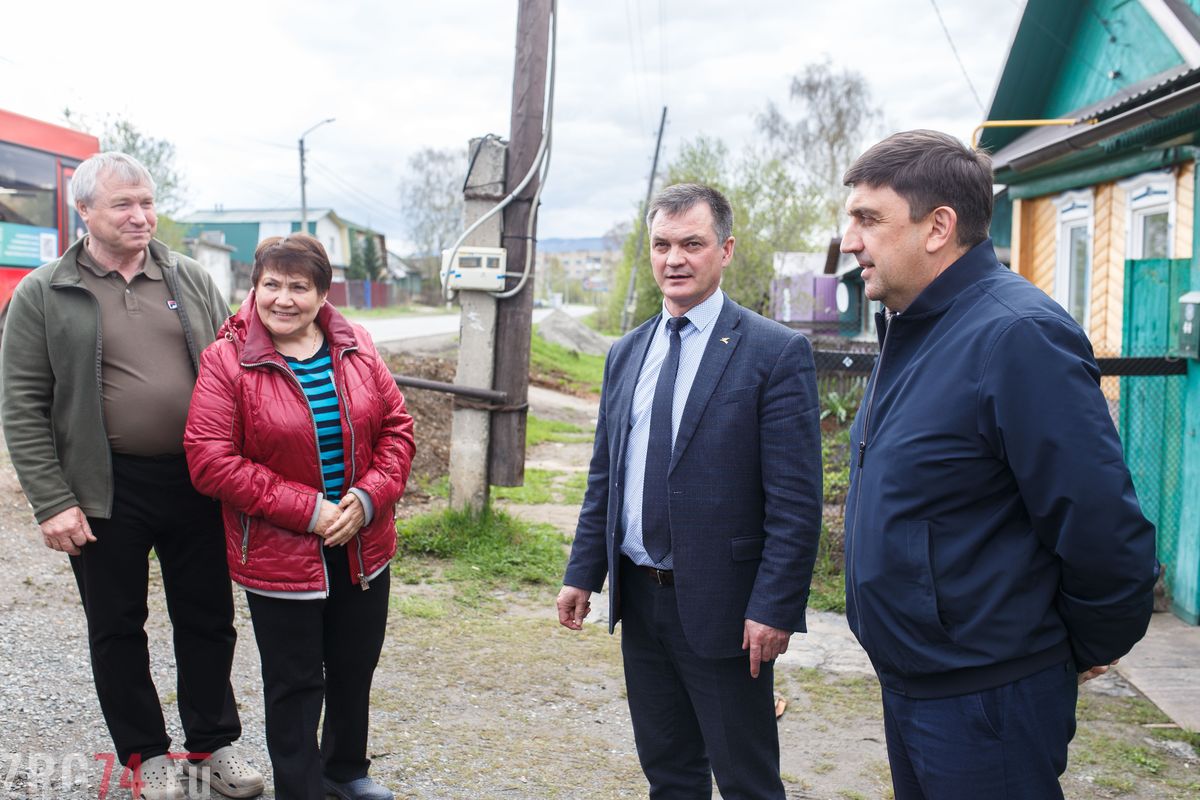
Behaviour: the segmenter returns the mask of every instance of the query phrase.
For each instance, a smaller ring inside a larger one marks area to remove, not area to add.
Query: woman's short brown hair
[[[265,269],[272,269],[287,275],[301,275],[310,279],[320,294],[327,294],[332,281],[332,268],[325,250],[317,238],[303,233],[293,233],[286,237],[267,237],[256,248],[251,276],[252,285],[256,287]]]

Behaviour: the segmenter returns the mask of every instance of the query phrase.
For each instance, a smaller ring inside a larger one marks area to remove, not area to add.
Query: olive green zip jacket
[[[113,487],[111,453],[104,424],[101,391],[101,334],[99,304],[81,282],[77,256],[84,243],[81,238],[59,259],[39,267],[23,278],[15,290],[7,313],[0,350],[0,410],[7,447],[17,475],[39,523],[76,505],[89,517],[111,518]],[[194,368],[198,370],[199,358],[230,311],[209,275],[198,262],[169,250],[161,241],[151,241],[150,254],[161,269],[170,294],[179,304],[179,317]]]

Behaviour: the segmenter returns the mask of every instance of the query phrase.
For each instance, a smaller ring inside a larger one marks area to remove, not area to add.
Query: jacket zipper
[[[277,369],[283,373],[297,389],[300,393],[304,406],[308,413],[312,425],[314,446],[317,447],[317,485],[324,489],[323,475],[321,471],[319,447],[318,443],[319,439],[315,418],[309,405],[301,384],[296,376],[289,368],[271,360],[265,360],[251,363],[243,362],[242,366],[246,368],[269,366]],[[323,543],[318,542],[318,550],[322,563],[325,580],[324,592],[328,597],[330,584],[327,565],[325,560]]]
[[[869,434],[869,428],[874,398],[881,375],[886,346],[894,320],[887,320],[885,315],[885,324],[884,335],[874,373],[870,382],[870,392],[868,396],[858,448],[858,467],[859,477],[855,500],[854,527],[852,533],[847,563],[853,565],[859,530],[862,489],[862,477]],[[853,593],[856,612],[860,609],[856,583],[851,579],[847,583]],[[865,629],[860,625],[860,638],[865,638]]]
[[[341,377],[343,383],[339,392],[336,379],[334,385],[345,408],[344,417],[346,423],[345,427],[350,432],[350,475],[346,490],[349,491],[356,477],[355,440],[351,417],[350,396],[345,390],[344,377],[344,371],[339,369],[340,375],[335,374],[335,378]],[[370,588],[365,575],[365,566],[362,551],[362,539],[356,536],[355,548],[357,556],[358,568],[358,581],[363,592]],[[339,354],[338,362],[339,366],[347,353],[358,348],[351,347],[344,350]]]
[[[246,514],[240,513],[243,532],[241,551],[241,565],[247,564],[248,556],[249,530],[249,519]]]

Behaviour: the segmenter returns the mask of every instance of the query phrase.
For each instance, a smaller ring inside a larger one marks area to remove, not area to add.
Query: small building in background
[[[404,294],[404,288],[394,290],[388,278],[386,239],[383,234],[341,217],[331,208],[312,208],[307,211],[307,232],[321,242],[329,257],[333,271],[330,301],[339,306],[376,307],[396,304],[391,296]],[[261,241],[274,236],[286,236],[301,229],[301,210],[297,208],[273,209],[218,209],[187,214],[179,220],[187,229],[187,236],[198,241],[207,233],[220,233],[226,246],[231,247],[231,293],[236,297],[249,291],[254,252]],[[366,263],[373,258],[376,262],[372,268]],[[372,273],[377,280],[366,280]]]
[[[219,230],[201,231],[197,237],[183,240],[191,256],[200,263],[212,278],[221,294],[228,302],[238,303],[246,296],[249,287],[236,280],[232,257],[235,248],[225,243],[223,232]]]

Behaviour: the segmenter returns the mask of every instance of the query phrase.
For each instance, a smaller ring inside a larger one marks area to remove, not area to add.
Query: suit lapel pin
[[[723,337],[719,340],[724,344],[728,344],[730,340],[729,337]]]

